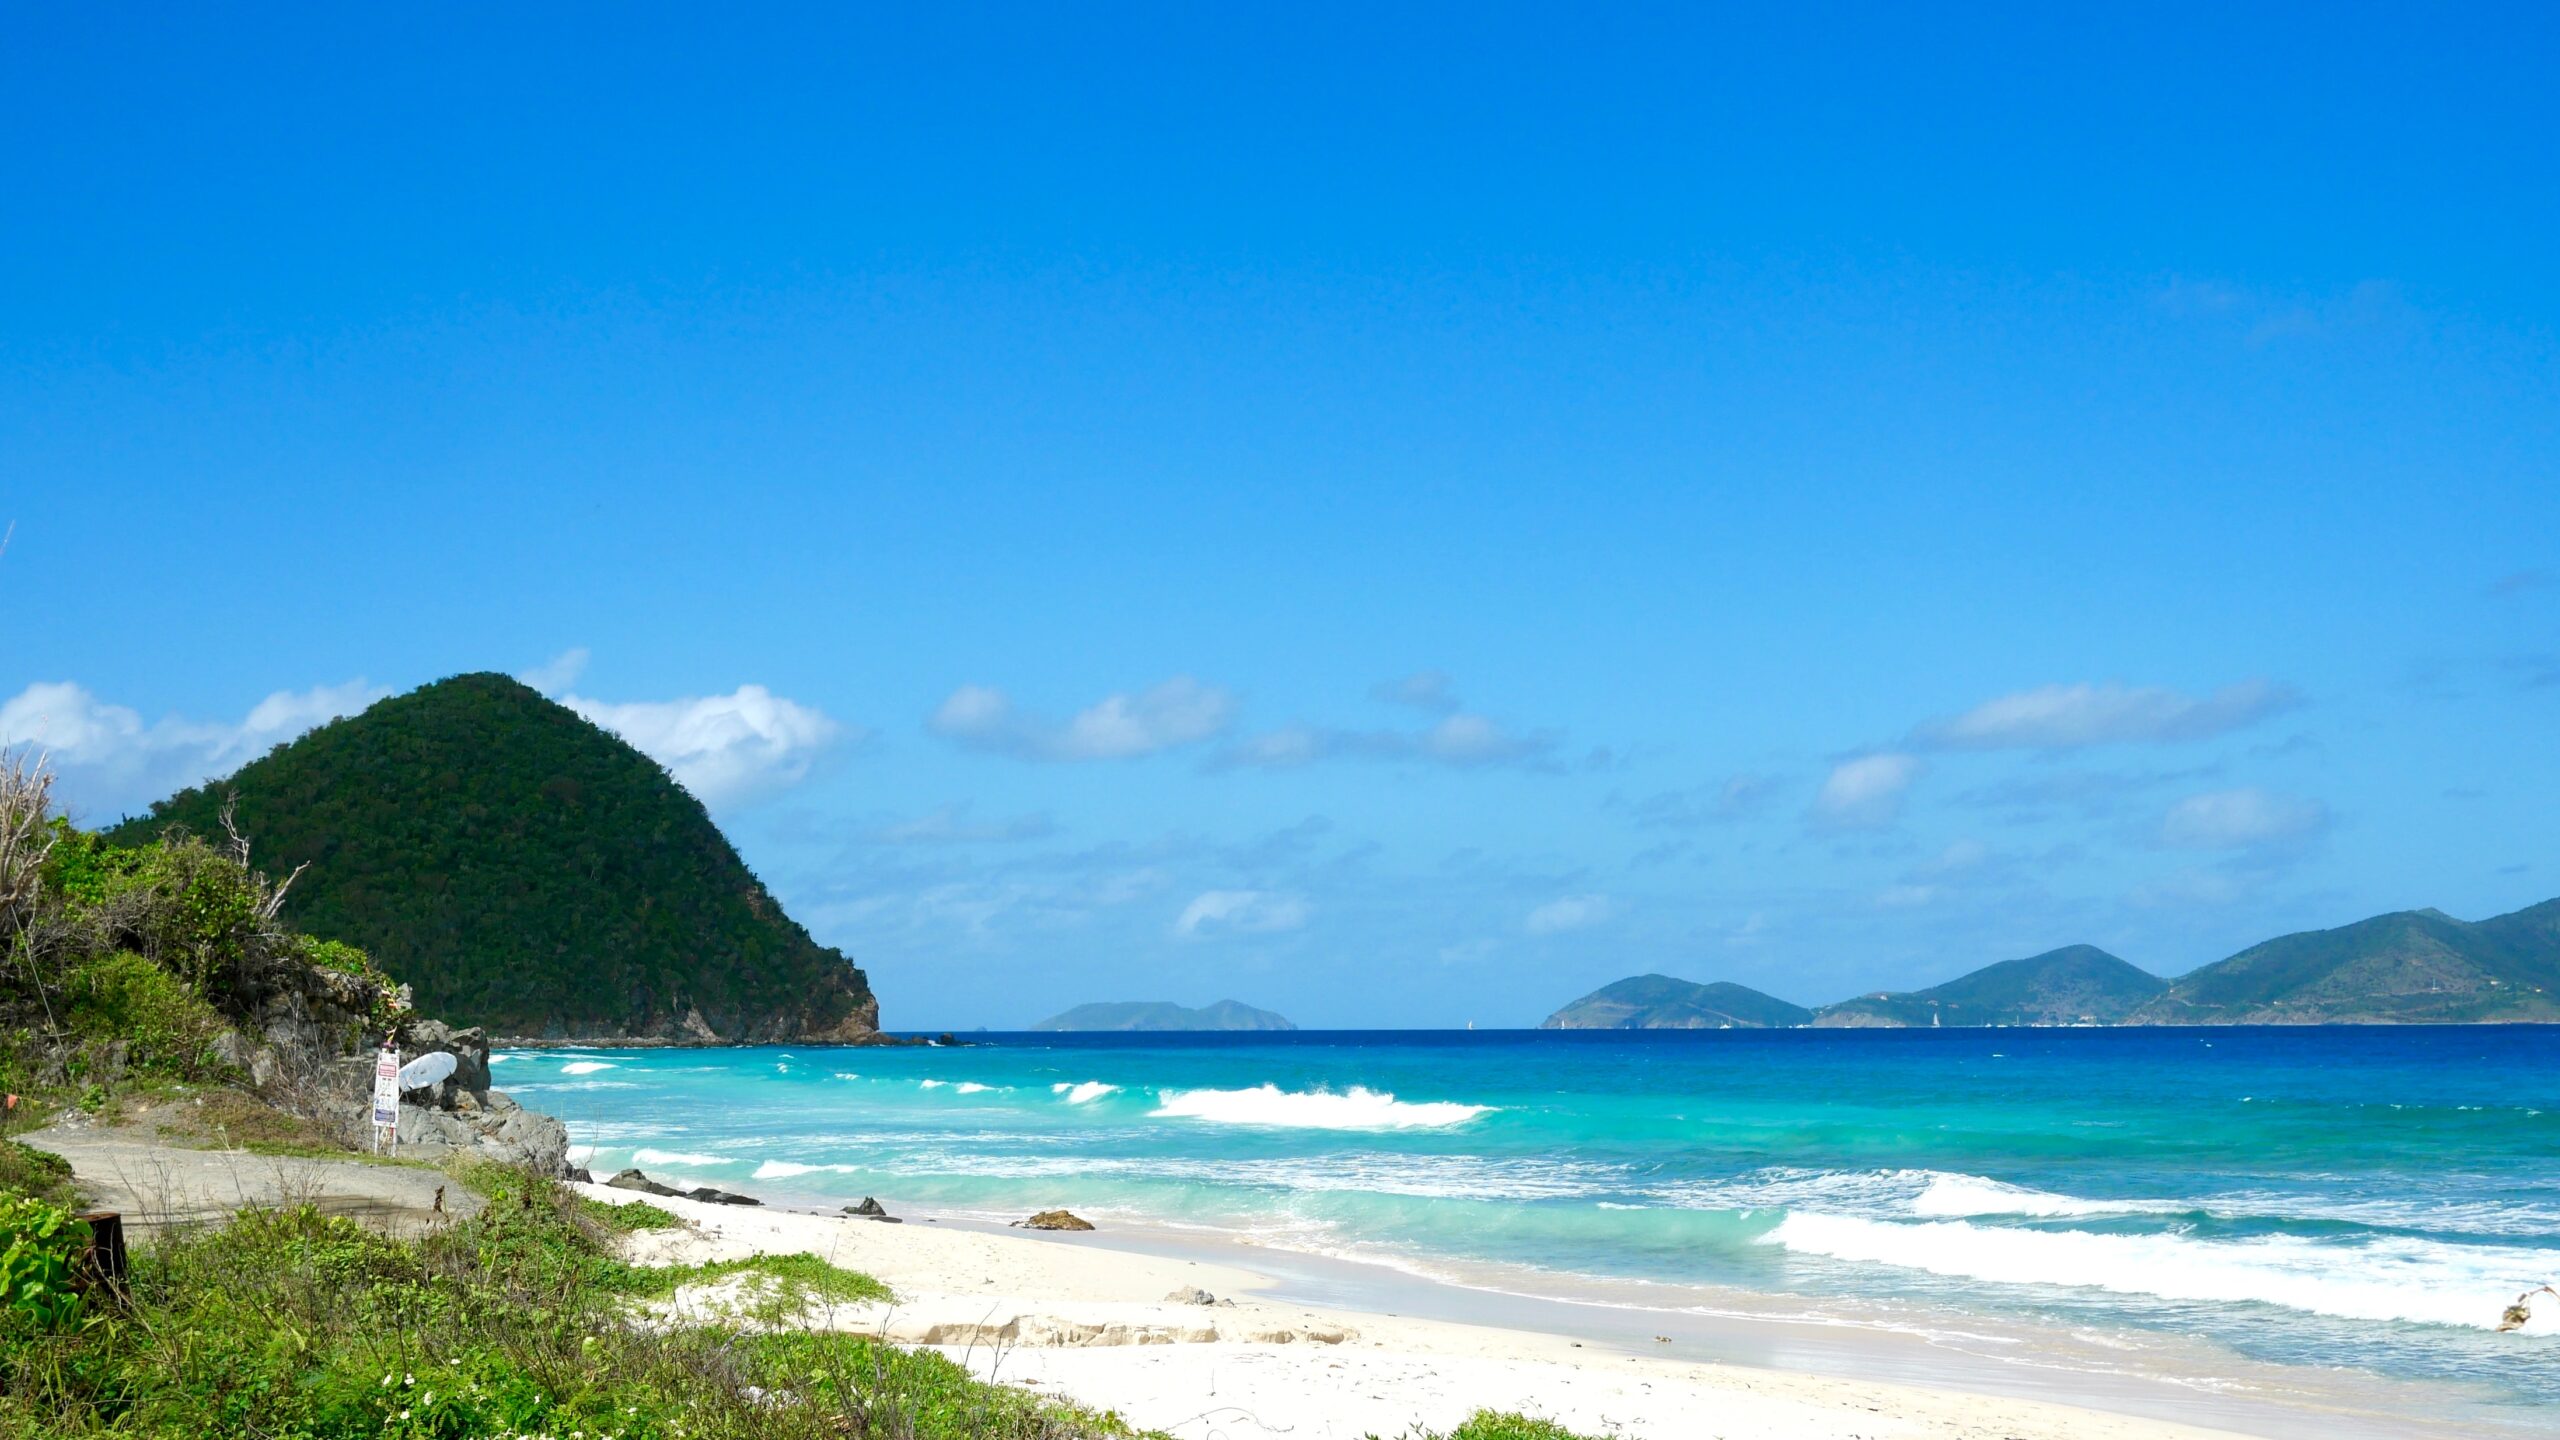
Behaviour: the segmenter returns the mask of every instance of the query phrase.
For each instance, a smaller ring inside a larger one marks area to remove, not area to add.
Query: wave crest
[[[1077,1083],[1059,1082],[1051,1086],[1052,1093],[1062,1095],[1069,1104],[1081,1105],[1120,1091],[1120,1086],[1094,1081]]]
[[[2536,1277],[2560,1270],[2560,1251],[2472,1246],[2396,1237],[2350,1246],[2286,1236],[2207,1241],[2180,1234],[2117,1234],[1975,1225],[1961,1220],[1898,1222],[1798,1212],[1790,1214],[1762,1240],[1797,1253],[2000,1284],[2071,1286],[2187,1302],[2258,1303],[2340,1318],[2493,1329],[2504,1307]],[[2560,1321],[2537,1315],[2530,1329],[2560,1331]]]
[[[1402,1102],[1390,1093],[1355,1086],[1347,1091],[1284,1091],[1269,1082],[1249,1089],[1162,1090],[1150,1118],[1191,1118],[1215,1123],[1334,1130],[1385,1130],[1438,1128],[1463,1124],[1491,1111],[1494,1107],[1451,1102]]]

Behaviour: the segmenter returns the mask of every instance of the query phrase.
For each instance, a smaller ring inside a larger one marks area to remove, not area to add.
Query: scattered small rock
[[[1193,1286],[1174,1291],[1166,1297],[1166,1303],[1234,1308],[1234,1301],[1219,1298],[1202,1288]]]
[[[756,1198],[707,1186],[703,1186],[684,1193],[685,1197],[703,1202],[728,1205],[757,1206],[763,1202]]]
[[[1063,1209],[1040,1212],[1024,1220],[1012,1222],[1013,1228],[1024,1228],[1053,1231],[1093,1231],[1096,1227],[1089,1222]]]
[[[902,1222],[899,1218],[888,1214],[875,1198],[866,1196],[860,1203],[843,1207],[841,1213],[848,1217],[869,1219],[893,1224]]]

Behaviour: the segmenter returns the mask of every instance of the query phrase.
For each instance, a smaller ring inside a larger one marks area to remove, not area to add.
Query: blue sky
[[[810,928],[871,968],[892,1026],[1016,1026],[1085,999],[1238,997],[1319,1025],[1519,1024],[1630,972],[1736,979],[1811,1003],[2083,940],[2172,974],[2271,934],[2425,904],[2475,919],[2560,893],[2560,91],[2560,23],[2546,7],[1772,12],[1205,8],[719,16],[673,7],[197,16],[90,6],[13,13],[0,64],[0,398],[0,741],[48,747],[76,812],[105,821],[374,696],[468,669],[522,672],[669,762]]]

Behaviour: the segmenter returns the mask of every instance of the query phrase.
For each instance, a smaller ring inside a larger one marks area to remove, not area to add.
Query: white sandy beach
[[[804,1251],[879,1277],[898,1293],[895,1304],[840,1307],[811,1321],[943,1350],[984,1376],[1054,1394],[1190,1440],[1351,1440],[1453,1426],[1477,1408],[1523,1411],[1590,1434],[1653,1440],[1931,1437],[1935,1440],[2161,1440],[2237,1433],[2037,1401],[1628,1354],[1558,1335],[1287,1304],[1262,1298],[1266,1278],[1245,1267],[1113,1249],[1108,1234],[1017,1234],[920,1221],[897,1225],[788,1211],[657,1199],[691,1227],[637,1236],[634,1258],[661,1263]],[[1232,1304],[1172,1303],[1167,1296],[1196,1287]],[[583,1192],[616,1203],[644,1197],[596,1185]],[[717,1305],[723,1297],[707,1286],[678,1305]]]

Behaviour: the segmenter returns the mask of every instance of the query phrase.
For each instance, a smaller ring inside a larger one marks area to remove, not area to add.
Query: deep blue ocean
[[[1646,1282],[1667,1308],[1732,1294],[1814,1301],[1855,1292],[1916,1318],[2198,1337],[2248,1358],[2458,1384],[2496,1407],[2560,1404],[2560,1302],[2539,1310],[2523,1335],[2493,1332],[2519,1291],[2560,1278],[2560,1027],[2336,1028],[2263,1029],[1607,1032],[1311,1032],[1234,1035],[975,1035],[961,1048],[518,1051],[499,1061],[498,1084],[567,1122],[598,1172],[636,1163],[655,1175],[817,1203],[874,1194],[897,1204],[1010,1218],[1040,1208],[1246,1231],[1262,1241],[1453,1275],[1564,1273]]]

